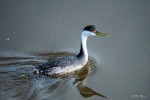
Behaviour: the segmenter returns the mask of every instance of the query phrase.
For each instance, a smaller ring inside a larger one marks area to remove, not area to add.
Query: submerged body
[[[95,26],[93,25],[88,25],[90,26],[86,26],[83,31],[81,35],[81,47],[80,51],[78,55],[68,56],[59,57],[51,59],[46,63],[43,64],[38,66],[34,69],[37,74],[46,75],[61,75],[69,73],[77,70],[80,69],[87,63],[88,59],[88,54],[86,44],[87,38],[90,36],[100,35],[101,36],[107,36],[107,34],[101,33],[97,31],[96,30]]]

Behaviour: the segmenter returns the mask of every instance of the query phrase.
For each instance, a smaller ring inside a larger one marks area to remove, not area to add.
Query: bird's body
[[[53,75],[61,75],[69,73],[77,70],[83,67],[86,63],[84,60],[85,59],[79,58],[76,56],[61,56],[63,57],[58,57],[51,59],[47,62],[43,64],[36,67],[36,69],[40,70],[42,71],[38,73],[40,74]]]
[[[80,69],[87,63],[88,59],[88,54],[86,44],[87,39],[89,36],[93,36],[97,35],[106,36],[106,34],[101,33],[97,31],[96,30],[95,26],[91,25],[87,26],[86,26],[83,31],[81,35],[81,47],[80,51],[78,55],[66,56],[58,57],[50,59],[49,60],[49,61],[43,64],[38,66],[34,69],[37,74],[52,75],[61,75],[69,73],[77,70]]]

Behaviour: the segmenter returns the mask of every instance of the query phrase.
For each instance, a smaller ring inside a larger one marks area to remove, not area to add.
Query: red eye
[[[96,33],[96,30],[92,31],[95,33]]]

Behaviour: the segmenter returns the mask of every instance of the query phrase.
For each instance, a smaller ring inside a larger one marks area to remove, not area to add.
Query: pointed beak
[[[109,34],[107,34],[96,31],[95,34],[101,36],[109,36]]]

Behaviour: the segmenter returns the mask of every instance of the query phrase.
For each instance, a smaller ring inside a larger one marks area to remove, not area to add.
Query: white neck
[[[83,51],[86,61],[88,60],[88,55],[86,42],[88,37],[86,34],[82,33],[81,38],[82,47]]]
[[[96,34],[92,32],[88,31],[83,31],[81,35],[81,47],[80,52],[77,56],[81,58],[84,58],[87,63],[88,60],[88,55],[86,43],[88,37],[91,36],[95,36]]]
[[[86,43],[88,37],[91,36],[95,36],[95,33],[88,31],[83,31],[81,35],[81,45],[80,54],[79,52],[78,56],[84,58],[86,61],[87,63],[88,59],[88,55]]]

